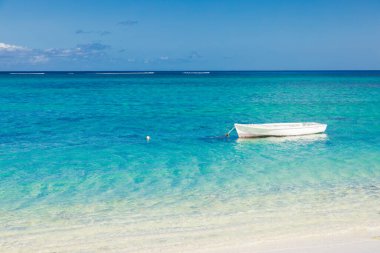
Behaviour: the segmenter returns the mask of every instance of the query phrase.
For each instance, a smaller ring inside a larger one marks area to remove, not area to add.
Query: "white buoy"
[[[150,141],[151,137],[148,135],[147,137],[146,135],[146,140],[149,141]]]

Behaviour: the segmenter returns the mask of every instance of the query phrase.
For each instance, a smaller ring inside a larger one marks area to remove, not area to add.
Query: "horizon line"
[[[102,72],[106,73],[111,72],[119,73],[120,72],[346,72],[350,71],[361,72],[375,72],[380,71],[380,69],[370,69],[366,70],[360,69],[344,69],[328,70],[324,69],[302,70],[296,70],[298,69],[290,70],[191,70],[185,69],[183,70],[0,70],[0,73],[18,73],[23,72],[27,73],[48,72]]]

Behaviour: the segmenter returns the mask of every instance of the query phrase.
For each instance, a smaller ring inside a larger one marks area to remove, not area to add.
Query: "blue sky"
[[[293,70],[380,69],[380,1],[363,0],[359,1],[339,1],[335,0],[323,1],[278,0],[256,1],[223,0],[185,1],[127,1],[115,0],[101,1],[79,0],[52,1],[44,0],[0,0],[0,70],[207,70]]]

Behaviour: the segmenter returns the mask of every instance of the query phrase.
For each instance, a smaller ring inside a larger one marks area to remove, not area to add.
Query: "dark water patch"
[[[331,117],[327,119],[329,119],[329,120],[344,121],[351,120],[349,118],[345,117]]]
[[[73,122],[78,122],[85,119],[84,117],[58,117],[60,118],[55,118],[60,121]]]
[[[237,138],[235,137],[228,137],[224,135],[219,135],[221,136],[208,136],[196,138],[198,140],[204,142],[210,143],[225,142],[235,142]]]

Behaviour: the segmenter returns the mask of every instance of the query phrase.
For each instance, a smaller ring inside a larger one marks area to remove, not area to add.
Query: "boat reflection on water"
[[[249,138],[239,138],[235,141],[238,143],[247,144],[277,144],[288,142],[293,142],[305,144],[318,141],[324,141],[328,140],[328,138],[327,134],[311,134],[313,135],[292,136],[281,137]]]

